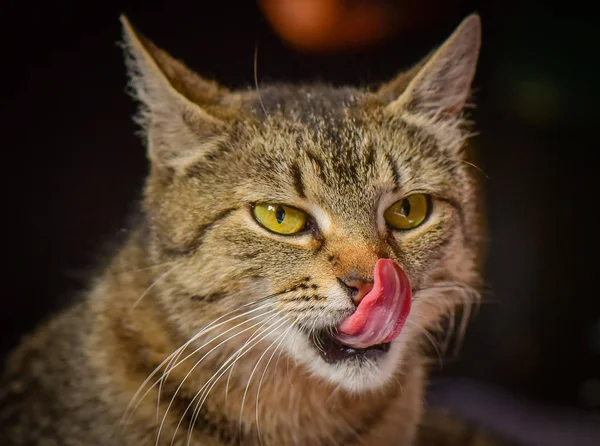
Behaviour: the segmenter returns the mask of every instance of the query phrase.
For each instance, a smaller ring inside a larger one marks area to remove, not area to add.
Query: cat
[[[464,150],[471,130],[465,114],[480,47],[480,17],[469,15],[443,45],[415,66],[375,91],[319,84],[303,85],[273,84],[235,92],[200,77],[144,37],[123,16],[124,45],[131,89],[141,108],[136,118],[147,146],[150,169],[144,188],[139,222],[85,297],[26,337],[9,358],[0,390],[0,445],[359,445],[409,445],[443,443],[461,428],[418,430],[426,424],[423,403],[427,366],[422,350],[429,330],[436,330],[461,305],[469,306],[479,298],[482,233],[478,185]]]

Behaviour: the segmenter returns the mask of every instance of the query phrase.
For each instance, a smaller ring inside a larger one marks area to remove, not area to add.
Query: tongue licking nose
[[[342,322],[338,328],[336,339],[343,344],[355,348],[365,348],[389,342],[397,337],[401,331],[408,316],[411,304],[411,289],[409,281],[403,270],[392,259],[379,259],[375,265],[373,287],[369,293],[362,298],[355,312]]]

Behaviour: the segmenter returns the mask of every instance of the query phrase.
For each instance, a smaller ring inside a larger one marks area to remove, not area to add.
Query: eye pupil
[[[281,224],[283,221],[285,217],[286,213],[284,208],[280,205],[277,207],[276,214],[276,218],[278,223]]]
[[[255,218],[260,225],[266,229],[277,234],[284,235],[293,235],[305,230],[308,219],[307,214],[303,211],[284,204],[271,203],[259,203],[253,206],[253,213]]]
[[[407,216],[410,215],[411,207],[409,200],[405,199],[403,200],[402,201],[401,208],[403,215]]]
[[[386,223],[392,228],[396,230],[406,230],[415,228],[423,223],[426,219],[428,215],[430,206],[428,196],[423,194],[413,194],[396,202],[385,211],[384,216]]]

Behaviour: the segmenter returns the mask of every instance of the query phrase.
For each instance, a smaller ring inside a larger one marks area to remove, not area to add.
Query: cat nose
[[[358,305],[365,296],[371,291],[373,287],[373,281],[364,280],[353,278],[342,279],[338,278],[338,280],[342,286],[348,293],[354,303]]]

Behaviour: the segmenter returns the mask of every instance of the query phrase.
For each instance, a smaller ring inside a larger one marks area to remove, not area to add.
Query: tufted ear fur
[[[475,72],[481,40],[481,27],[480,18],[476,13],[466,18],[440,48],[425,58],[409,71],[401,74],[396,79],[380,88],[379,94],[390,101],[394,94],[398,96],[387,106],[389,110],[395,113],[401,113],[405,112],[424,115],[437,118],[456,117],[460,115],[469,96],[471,85]]]
[[[224,114],[224,107],[220,106],[221,101],[229,92],[215,83],[202,79],[179,61],[173,58],[135,30],[125,16],[120,16],[123,29],[124,47],[131,91],[133,95],[140,103],[140,108],[137,118],[148,145],[148,155],[153,165],[158,167],[183,168],[197,157],[202,148],[221,133],[225,125]]]

